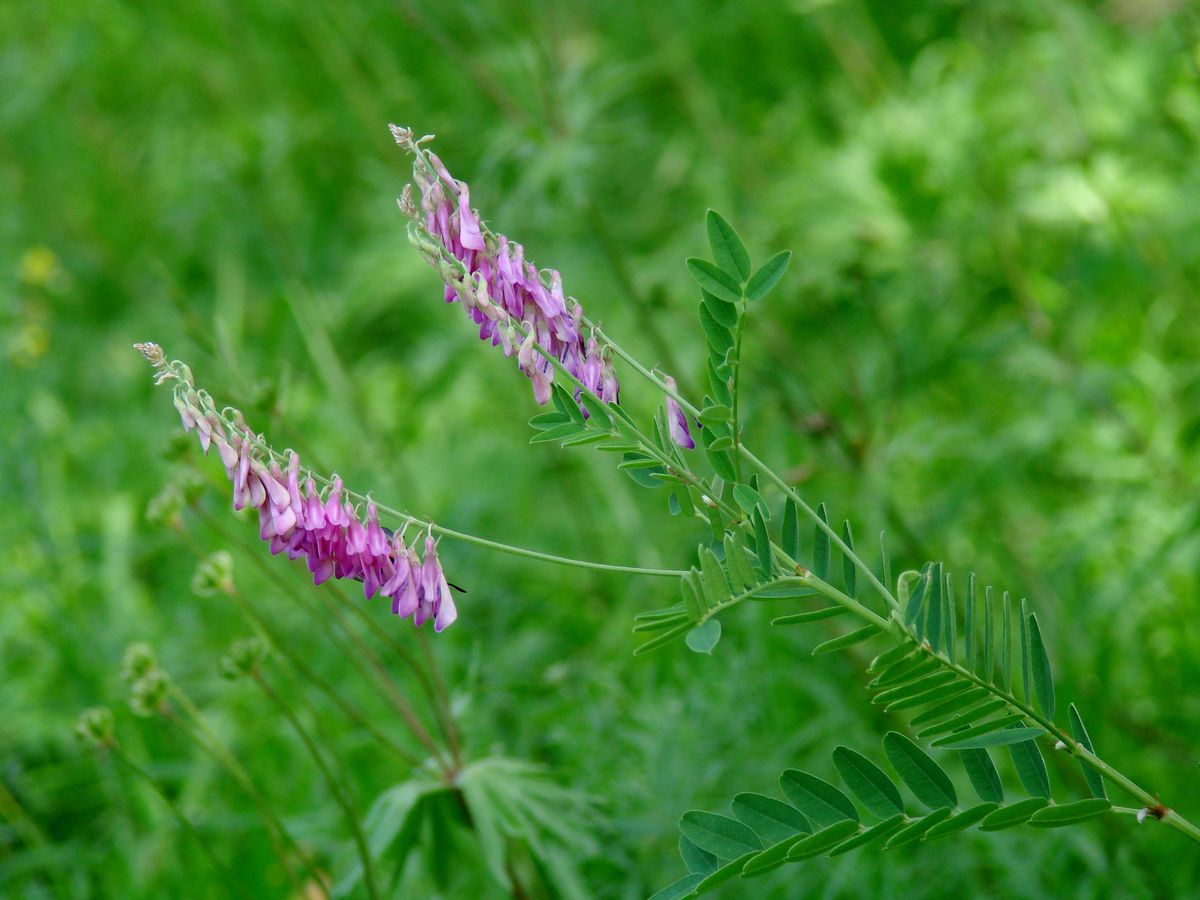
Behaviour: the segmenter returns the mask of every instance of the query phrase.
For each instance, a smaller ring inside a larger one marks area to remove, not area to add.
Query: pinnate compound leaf
[[[781,251],[770,258],[754,273],[746,287],[747,300],[756,301],[767,295],[775,286],[783,276],[788,266],[792,255],[790,251]]]
[[[904,812],[903,801],[899,789],[887,774],[873,762],[861,754],[845,746],[837,746],[833,753],[833,760],[840,776],[852,793],[870,812],[882,818]]]
[[[765,501],[757,491],[747,485],[738,483],[733,486],[733,496],[739,507],[750,515],[756,510],[761,511],[764,517],[769,516],[769,509]]]
[[[686,260],[687,271],[700,287],[718,299],[731,303],[736,303],[742,299],[742,286],[738,279],[715,264],[701,258],[691,257]]]
[[[760,794],[747,792],[735,795],[731,803],[731,810],[738,819],[753,830],[765,843],[774,844],[801,834],[811,833],[812,828],[808,821],[799,810],[789,804],[775,798]]]
[[[1039,705],[1048,719],[1053,719],[1055,708],[1055,694],[1051,667],[1036,614],[1030,614],[1028,621],[1031,661],[1035,694]]]
[[[780,780],[781,789],[790,802],[802,812],[815,825],[823,828],[847,819],[857,823],[860,817],[851,800],[835,786],[809,773],[799,770],[789,769],[782,774]]]
[[[933,748],[951,744],[959,745],[964,741],[1007,727],[1014,722],[1018,723],[1023,721],[1024,715],[1020,713],[1009,713],[994,719],[990,719],[968,727],[960,732],[953,734],[947,735],[932,742]],[[1023,739],[1019,736],[1012,740],[1000,743],[1011,743]]]
[[[1105,813],[1111,809],[1111,805],[1107,799],[1099,798],[1091,798],[1061,805],[1052,805],[1035,812],[1029,820],[1031,826],[1043,828],[1054,828],[1072,825]]]
[[[669,643],[693,628],[693,624],[689,621],[685,621],[661,633],[654,638],[636,647],[632,653],[636,656],[651,652]]]
[[[741,238],[731,224],[715,210],[709,209],[706,216],[706,228],[709,245],[717,265],[740,282],[745,282],[751,275],[751,262],[749,254]]]
[[[1073,702],[1069,707],[1070,728],[1072,736],[1086,749],[1090,752],[1095,752],[1092,742],[1081,717]],[[1080,759],[1079,764],[1082,770],[1086,782],[1093,797],[1107,799],[1107,793],[1101,774]]]
[[[680,819],[679,826],[681,832],[699,848],[722,860],[732,860],[749,852],[756,852],[762,849],[761,841],[748,826],[730,817],[702,811],[693,810],[685,813]]]
[[[910,739],[895,731],[886,734],[883,742],[886,755],[903,780],[921,802],[932,809],[957,806],[957,797],[952,782],[944,769]]]
[[[980,824],[980,830],[986,832],[1002,830],[1023,824],[1029,820],[1034,813],[1046,807],[1049,803],[1045,798],[1033,797],[1008,806],[1003,806],[984,817]]]
[[[708,292],[702,290],[702,304],[707,307],[709,313],[718,323],[730,329],[735,328],[738,318],[738,307],[733,303],[719,299]]]
[[[852,598],[856,597],[856,566],[849,554],[843,553],[843,577],[845,588],[845,593]],[[842,538],[846,546],[852,550],[854,548],[852,528],[849,519],[844,521]]]
[[[735,344],[733,335],[728,328],[718,322],[708,304],[701,303],[699,307],[699,317],[705,336],[710,355],[719,359],[723,357]]]
[[[926,595],[929,589],[933,564],[927,562],[919,574],[919,578],[913,587],[905,609],[905,625],[911,627],[919,623]],[[909,573],[903,573],[901,577],[902,582]]]
[[[837,617],[845,614],[849,611],[845,607],[834,606],[778,617],[771,620],[771,625],[791,625],[804,624],[814,621]]]

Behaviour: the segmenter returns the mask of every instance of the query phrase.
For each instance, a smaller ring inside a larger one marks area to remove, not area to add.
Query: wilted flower
[[[419,209],[408,190],[400,197],[400,209],[414,220],[409,235],[423,257],[438,270],[446,284],[444,295],[446,302],[460,301],[479,328],[479,337],[501,347],[507,357],[518,349],[512,335],[518,325],[525,336],[517,354],[519,367],[532,380],[536,401],[542,405],[550,399],[555,369],[548,356],[560,362],[566,370],[606,402],[618,401],[619,385],[607,355],[597,351],[595,340],[584,342],[580,329],[582,309],[577,301],[564,295],[561,276],[556,270],[541,270],[525,258],[523,246],[488,230],[470,204],[469,185],[454,178],[435,154],[420,147],[427,138],[415,139],[411,130],[392,125],[391,131],[397,143],[414,155],[413,175],[421,195]]]
[[[257,511],[261,540],[268,542],[271,554],[285,553],[289,559],[305,559],[316,585],[331,578],[359,580],[368,599],[379,593],[392,599],[393,614],[412,617],[417,625],[432,617],[438,632],[455,620],[456,611],[431,543],[426,543],[427,561],[423,564],[413,548],[405,546],[402,531],[392,536],[379,524],[376,506],[368,500],[364,516],[345,494],[342,480],[335,475],[325,491],[319,490],[312,474],[304,471],[297,453],[276,454],[246,424],[237,410],[218,411],[207,393],[195,389],[189,369],[178,361],[168,362],[157,344],[140,344],[136,346],[156,368],[156,382],[175,381],[174,401],[185,430],[196,432],[205,453],[215,446],[232,484],[233,506],[238,510],[250,507]],[[200,593],[227,592],[232,589],[231,559],[224,551],[202,562],[192,585]],[[436,577],[426,577],[426,572],[436,572]]]
[[[666,416],[671,439],[679,446],[688,449],[694,449],[695,443],[690,433],[688,419],[676,400],[668,395],[665,400],[666,408]],[[673,392],[677,391],[676,381],[670,376],[665,376],[664,381],[667,387]]]

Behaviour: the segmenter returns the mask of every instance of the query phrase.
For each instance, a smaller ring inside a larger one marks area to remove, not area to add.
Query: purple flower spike
[[[668,396],[665,401],[666,405],[667,421],[671,439],[680,447],[691,450],[695,448],[695,442],[690,433],[688,419],[679,405],[672,397]],[[665,376],[664,381],[668,388],[673,391],[677,390],[675,379],[670,376]]]
[[[258,513],[259,533],[273,555],[284,553],[292,560],[304,558],[316,586],[332,578],[359,580],[368,599],[378,594],[391,599],[392,612],[419,625],[430,618],[439,632],[456,620],[457,612],[431,536],[427,539],[424,564],[413,549],[405,545],[402,532],[392,535],[380,525],[377,506],[367,498],[365,515],[361,520],[353,501],[364,499],[346,490],[340,477],[334,476],[323,498],[312,473],[302,468],[299,456],[291,451],[278,455],[245,425],[240,413],[218,413],[208,395],[192,390],[191,372],[181,362],[166,362],[160,346],[145,343],[137,347],[156,368],[158,382],[176,380],[175,403],[186,431],[195,431],[204,450],[215,443],[233,489],[234,509],[252,508]]]
[[[551,269],[541,270],[525,258],[523,246],[487,229],[471,206],[469,186],[454,178],[436,155],[422,148],[410,130],[392,125],[390,129],[397,143],[414,156],[413,178],[422,196],[418,206],[407,190],[400,200],[400,209],[413,219],[409,235],[425,259],[438,270],[446,284],[444,295],[447,302],[460,301],[479,330],[479,336],[512,356],[515,343],[509,328],[518,325],[527,335],[516,354],[519,367],[532,382],[536,402],[543,405],[551,399],[555,370],[549,356],[606,401],[616,402],[620,389],[609,362],[596,353],[594,340],[585,345],[579,329],[583,311],[576,300],[565,295],[560,273]]]

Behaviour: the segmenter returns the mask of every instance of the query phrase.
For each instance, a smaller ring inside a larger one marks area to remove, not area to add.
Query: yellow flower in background
[[[64,279],[65,273],[57,256],[52,249],[44,245],[36,245],[25,251],[18,266],[20,280],[29,286],[40,287],[51,287],[60,286]]]

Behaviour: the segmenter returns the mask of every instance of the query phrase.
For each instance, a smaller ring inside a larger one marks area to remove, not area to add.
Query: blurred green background
[[[185,470],[204,473],[203,509],[251,543],[254,523],[232,519],[218,463],[200,459],[131,343],[155,339],[268,436],[381,498],[456,528],[558,553],[640,565],[685,566],[704,530],[668,517],[663,496],[636,488],[603,454],[527,445],[533,400],[511,361],[483,346],[407,242],[395,202],[408,168],[385,128],[390,120],[439,135],[435,146],[493,226],[515,237],[638,356],[698,390],[705,354],[683,258],[704,253],[703,211],[715,206],[740,228],[757,260],[784,246],[796,254],[784,285],[753,314],[744,385],[750,444],[866,538],[886,528],[897,570],[934,558],[1030,599],[1047,629],[1061,693],[1081,706],[1100,752],[1185,813],[1200,814],[1200,615],[1200,360],[1200,32],[1194,7],[1175,2],[793,2],[789,3],[229,2],[0,4],[0,404],[4,483],[0,625],[0,894],[27,897],[222,896],[206,859],[147,787],[80,746],[70,732],[82,707],[112,705],[123,745],[154,772],[256,896],[286,895],[260,822],[239,790],[164,722],[132,717],[116,669],[128,641],[148,640],[324,867],[344,854],[350,835],[309,757],[260,693],[219,679],[216,660],[250,628],[228,600],[191,591],[197,558],[227,544],[190,511],[182,534],[146,519],[147,504]],[[446,543],[441,554],[452,580],[467,587],[458,624],[432,641],[472,755],[503,754],[546,765],[553,780],[596,800],[595,847],[575,860],[587,896],[641,898],[681,874],[674,820],[687,808],[721,809],[736,791],[775,793],[778,771],[792,765],[830,777],[834,744],[876,751],[889,722],[866,702],[861,656],[809,658],[819,633],[765,628],[773,608],[739,607],[712,659],[676,647],[634,660],[631,615],[675,600],[672,584],[542,566]],[[964,835],[937,845],[805,863],[726,890],[727,897],[1186,896],[1200,880],[1200,856],[1175,833],[1111,816],[1075,830]],[[394,714],[310,619],[236,551],[236,578],[296,648],[386,731],[400,733]],[[309,721],[347,768],[358,808],[407,776],[305,682],[275,665],[278,687],[313,703]],[[469,854],[457,854],[441,896],[502,896]],[[627,375],[624,402],[644,416],[656,399]],[[377,601],[367,606],[404,643],[415,637]],[[277,573],[302,586],[304,573],[254,547]],[[1058,766],[1051,777],[1078,792],[1078,772]]]

